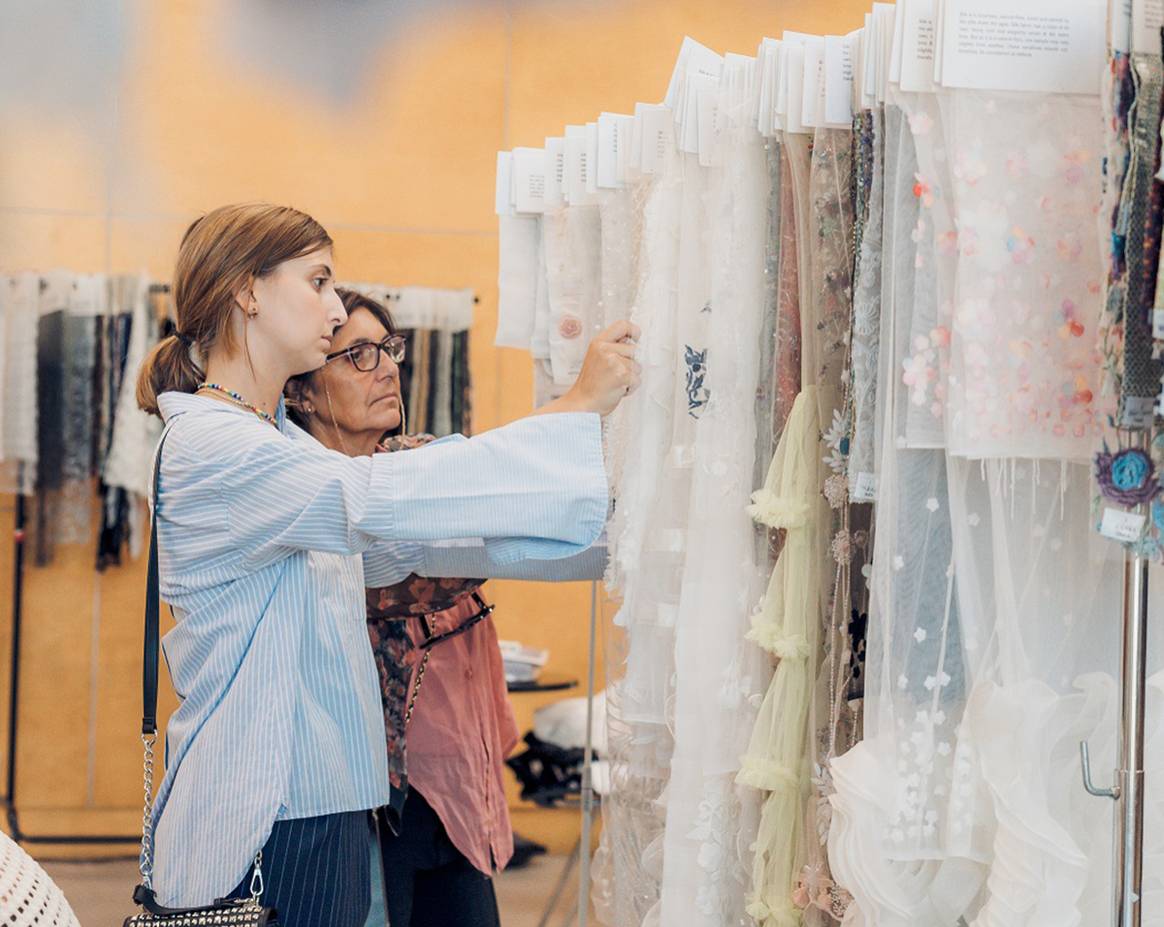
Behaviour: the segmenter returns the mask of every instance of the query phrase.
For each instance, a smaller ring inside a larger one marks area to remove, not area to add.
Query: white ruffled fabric
[[[0,921],[7,927],[81,927],[79,922],[63,893],[39,864],[8,836],[0,831]]]

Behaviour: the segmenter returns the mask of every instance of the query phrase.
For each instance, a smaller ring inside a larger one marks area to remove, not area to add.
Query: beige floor
[[[117,861],[94,863],[47,862],[44,867],[68,897],[83,927],[119,927],[131,909],[130,897],[138,876],[135,861]],[[554,856],[537,857],[525,868],[501,874],[496,882],[503,927],[537,927],[547,900],[557,884],[565,858]],[[559,927],[576,921],[564,909],[576,900],[576,868],[575,877],[566,893],[565,906],[560,903],[549,923],[549,927]]]

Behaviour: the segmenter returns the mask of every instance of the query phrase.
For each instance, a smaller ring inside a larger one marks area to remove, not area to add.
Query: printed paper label
[[[1121,400],[1120,423],[1123,428],[1149,428],[1153,425],[1155,400],[1150,397],[1126,397]]]
[[[1026,91],[1053,93],[1098,94],[1104,59],[1103,6],[1090,2],[1061,3],[1056,0],[1029,0],[1017,8],[1013,0],[945,0],[941,26],[941,73],[943,86],[953,88]]]
[[[934,91],[935,22],[934,0],[909,0],[904,25],[902,54],[903,58],[900,85],[903,92],[927,93]]]
[[[876,479],[875,474],[863,471],[858,473],[854,490],[852,494],[853,500],[859,502],[874,501],[876,497]]]
[[[1145,521],[1145,516],[1117,509],[1105,508],[1099,532],[1105,537],[1125,543],[1132,543],[1139,540],[1143,532]]]

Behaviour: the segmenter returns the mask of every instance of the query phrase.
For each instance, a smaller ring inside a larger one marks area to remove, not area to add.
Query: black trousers
[[[449,838],[438,816],[416,789],[412,787],[405,802],[399,836],[393,834],[386,824],[381,823],[380,832],[386,901],[390,927],[501,927],[492,879],[478,870],[458,851]]]
[[[360,811],[276,822],[262,852],[261,862],[264,887],[261,899],[262,904],[276,908],[279,927],[364,927],[370,905],[371,887],[368,845],[371,817],[368,811]],[[230,897],[250,897],[251,870]]]

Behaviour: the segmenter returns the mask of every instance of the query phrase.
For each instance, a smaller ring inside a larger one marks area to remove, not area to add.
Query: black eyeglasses
[[[325,356],[324,363],[328,363],[342,356],[347,356],[355,368],[362,372],[371,372],[379,366],[381,354],[386,354],[394,362],[398,364],[405,359],[407,339],[402,335],[395,334],[386,337],[378,343],[363,342]]]

